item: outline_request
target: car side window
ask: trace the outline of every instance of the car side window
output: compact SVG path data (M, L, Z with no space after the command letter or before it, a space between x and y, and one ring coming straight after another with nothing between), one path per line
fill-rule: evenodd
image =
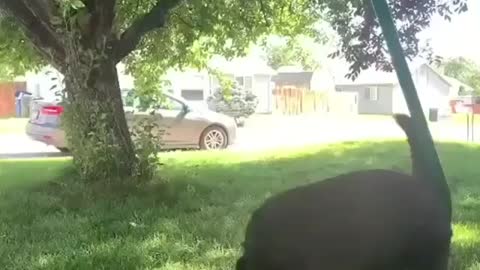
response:
M160 108L158 109L164 110L179 111L183 109L183 104L167 96L160 106Z

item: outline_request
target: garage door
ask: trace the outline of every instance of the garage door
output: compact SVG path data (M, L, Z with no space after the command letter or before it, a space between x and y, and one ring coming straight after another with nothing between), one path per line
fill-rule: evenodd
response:
M189 101L203 101L204 99L204 91L202 90L194 89L196 90L183 89L185 90L181 90L181 96L185 99Z

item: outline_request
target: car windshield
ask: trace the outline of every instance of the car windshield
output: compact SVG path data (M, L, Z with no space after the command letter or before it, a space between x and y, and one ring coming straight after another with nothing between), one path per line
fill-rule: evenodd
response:
M188 101L184 98L180 96L169 94L171 93L164 93L165 99L157 108L163 110L182 110L184 104L190 108L196 111L202 111L205 109L200 106L194 103ZM141 106L141 102L139 98L134 98L133 95L124 94L124 106L128 108L135 108L135 110L146 111L144 110L149 110Z
M197 103L193 102L191 102L180 96L169 94L165 94L166 97L171 99L174 100L180 101L182 103L186 105L191 109L195 110L196 111L203 111L207 110L206 108Z

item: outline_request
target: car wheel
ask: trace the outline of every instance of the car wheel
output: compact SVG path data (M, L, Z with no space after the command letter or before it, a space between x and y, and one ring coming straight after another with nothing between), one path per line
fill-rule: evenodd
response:
M57 147L58 150L62 153L69 153L70 152L69 149L62 147Z
M228 138L226 133L224 129L220 127L216 126L211 126L204 130L204 131L201 136L200 141L200 148L206 150L211 150L224 149L227 147L228 143Z

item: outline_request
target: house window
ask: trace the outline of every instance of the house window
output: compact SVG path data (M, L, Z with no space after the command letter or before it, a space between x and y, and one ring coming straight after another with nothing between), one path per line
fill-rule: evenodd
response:
M244 87L244 77L237 77L235 78L239 86Z
M248 76L250 77L245 77L244 82L244 89L249 90L251 90L253 87L253 81L252 77Z
M243 88L244 89L248 90L252 90L253 86L253 77L251 76L239 76L241 77L236 77L235 79L239 86Z
M378 99L378 87L368 87L366 90L366 98L371 101L377 101Z

